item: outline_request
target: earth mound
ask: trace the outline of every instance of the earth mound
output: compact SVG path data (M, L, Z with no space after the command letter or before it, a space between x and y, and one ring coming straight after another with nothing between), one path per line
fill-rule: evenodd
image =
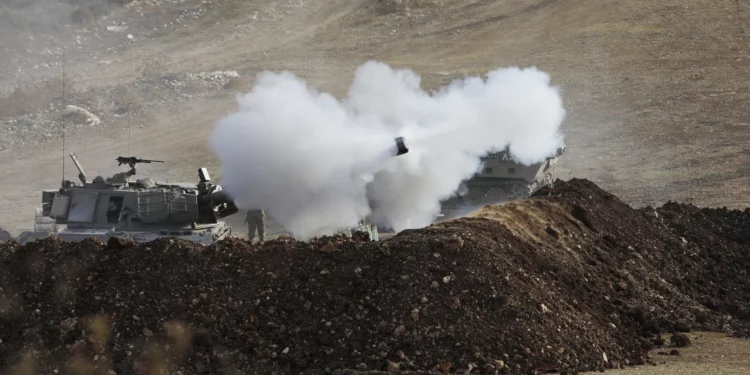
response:
M0 368L34 368L41 373L88 370L103 374L179 373L183 374L324 373L363 371L420 371L524 374L549 371L572 373L648 363L648 350L676 333L699 329L727 331L747 336L750 282L742 271L750 266L750 253L747 240L750 217L746 211L706 210L670 203L663 207L635 210L587 180L571 180L539 192L531 199L486 207L469 217L402 232L387 241L369 242L362 238L326 237L303 243L284 236L260 246L232 238L207 247L170 239L141 244L118 240L69 243L53 237L23 245L13 242L0 245Z

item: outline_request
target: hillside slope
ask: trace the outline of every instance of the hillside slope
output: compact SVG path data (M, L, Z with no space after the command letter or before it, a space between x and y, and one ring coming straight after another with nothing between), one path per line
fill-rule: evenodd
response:
M18 73L1 76L3 87L9 91L23 82L40 82L41 88L24 85L0 104L5 129L0 156L4 211L0 225L14 233L29 227L42 189L59 187L62 123L68 123L67 149L76 151L90 174L115 173L114 157L128 152L128 121L131 117L134 155L169 161L162 169L143 169L161 179L194 180L198 166L219 170L206 142L215 120L235 108L233 94L251 89L253 75L265 69L289 69L324 90L344 95L355 67L371 58L421 73L424 85L433 88L466 74L483 74L500 66L536 66L551 73L554 82L562 87L568 116L564 126L569 151L563 158L559 177L589 177L633 205L656 204L671 199L709 205L744 207L748 191L748 122L743 111L750 97L749 5L734 1L582 1L523 0L507 1L341 1L291 2L226 0L170 2L135 0L83 25L67 22L46 45L13 49ZM66 102L92 109L102 122L96 126L73 124L61 117L60 53L50 46L66 47L68 85ZM18 28L9 40L21 46L38 30ZM229 71L239 75L205 79L213 73ZM74 179L73 165L67 162L66 177ZM129 44L125 34L135 34L135 44ZM64 11L74 11L76 6L66 5Z

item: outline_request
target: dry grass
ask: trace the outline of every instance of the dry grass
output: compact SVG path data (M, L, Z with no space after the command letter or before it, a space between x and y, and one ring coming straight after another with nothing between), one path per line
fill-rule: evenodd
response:
M83 1L77 0L70 3L79 4L78 8L71 13L71 22L81 25L85 25L93 22L96 18L107 15L112 12L115 7L123 6L133 1L131 0L105 0Z
M96 16L90 7L79 7L71 13L71 21L77 24L84 25L91 23L96 17Z
M253 82L253 77L240 76L242 77L231 78L223 87L223 89L227 90L245 92L243 91L248 91L251 89Z
M37 114L49 110L53 107L58 108L63 104L63 96L62 78L55 78L39 81L22 83L10 92L0 96L0 119L16 117L32 114ZM74 76L70 77L66 75L65 84L65 98L64 103L83 106L96 112L109 108L111 103L105 103L106 99L96 90L91 88L82 90L77 83L78 79ZM124 107L123 111L127 111L127 104L136 102L134 94L125 88L117 88L114 93L113 97L115 108ZM131 104L130 108L137 109L136 104Z
M143 107L141 103L140 97L135 94L129 89L125 87L119 86L113 91L113 113L120 115L134 111L141 111Z
M669 352L672 348L655 349L650 353L657 366L642 366L629 369L607 371L606 374L620 375L745 375L750 373L750 340L733 338L724 334L705 332L696 332L688 334L692 341L693 345L687 348L679 348L680 356L671 356L657 353L662 352Z
M410 9L423 9L439 7L445 0L374 0L374 8L377 13L382 15L400 12Z
M170 73L205 71L230 67L237 70L288 69L312 79L310 83L326 91L344 92L350 81L352 69L370 57L419 72L424 88L433 89L461 76L505 66L537 66L551 74L554 84L561 84L568 114L563 128L570 151L563 157L557 175L589 178L633 205L658 204L670 199L683 200L697 197L696 204L745 206L748 189L747 117L744 110L750 94L748 87L747 10L733 2L671 0L666 2L605 2L529 0L500 2L469 0L465 2L390 0L302 2L299 7L278 9L276 1L245 2L234 0L213 3L203 18L187 21L176 31L161 25L180 10L197 9L199 1L181 3L163 2L162 8L150 8L142 21L153 20L161 35L149 38L149 51L139 49L139 60L159 55L171 57L166 70L159 63L145 68L144 78ZM207 126L236 105L231 96L222 101L185 103L185 109L194 105L202 120L184 119L186 138L171 137L172 143L184 146L194 160L182 161L186 175L194 179L193 163L201 163L212 155L201 138L210 134ZM101 57L116 62L104 69L87 69L87 81L102 85L111 84L106 80L132 76L131 60L122 59L119 50ZM377 10L394 7L401 12L379 18ZM64 3L51 9L68 9L60 15L66 19L75 6ZM23 49L32 43L3 29L9 39L24 41ZM727 178L704 179L705 171L723 175ZM230 82L224 95L237 88L240 82ZM148 105L151 112L174 110ZM14 16L14 22L39 22ZM89 4L94 0L81 0L76 6ZM166 116L164 127L176 120ZM21 6L21 0L3 0ZM260 9L257 20L248 18ZM179 156L182 150L169 146ZM157 95L146 91L147 99Z
M168 321L163 324L162 331L151 333L159 336L151 344L147 346L146 351L134 362L134 368L138 368L149 374L167 373L174 370L169 363L179 363L185 353L191 349L192 336L193 332L185 323L178 321ZM87 335L88 348L96 353L105 354L92 357L86 353L86 349L77 350L71 348L71 355L66 364L64 373L73 374L90 374L99 373L104 374L111 373L112 363L108 358L112 358L111 353L108 352L107 343L112 332L112 317L105 315L92 315L83 318L74 329L82 329ZM4 370L11 375L31 375L38 374L38 364L44 362L46 352L42 351L33 352L24 352L18 361Z
M5 117L15 117L39 112L48 109L51 103L61 98L62 92L62 78L21 84L17 87L0 101L0 118ZM66 91L71 91L75 90L70 81L66 80Z
M65 1L51 0L0 0L0 24L0 28L16 31L43 31L50 32L50 27L56 27L69 22L81 25L89 24L97 18L109 14L114 9L132 2L132 0L69 0ZM70 11L67 21L61 18ZM75 8L71 13L70 7ZM59 31L61 29L53 29Z
M9 369L9 375L37 375L37 362L30 352L25 352L22 356L21 360L14 366Z

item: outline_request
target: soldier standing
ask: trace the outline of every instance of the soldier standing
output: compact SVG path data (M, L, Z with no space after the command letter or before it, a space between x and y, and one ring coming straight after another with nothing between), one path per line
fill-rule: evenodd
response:
M246 221L244 222L248 224L248 240L252 242L255 236L256 229L257 229L259 240L260 242L264 242L264 211L261 209L251 209L247 211Z

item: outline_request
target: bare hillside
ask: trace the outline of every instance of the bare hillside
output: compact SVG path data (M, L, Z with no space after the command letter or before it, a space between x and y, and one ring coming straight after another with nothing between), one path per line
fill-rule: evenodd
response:
M324 90L343 96L356 66L371 58L402 68L411 68L423 76L423 85L434 88L454 78L511 65L536 66L548 72L563 89L568 116L564 128L569 149L562 162L559 178L588 177L635 206L675 199L703 205L743 207L748 189L748 121L743 111L750 97L749 50L750 6L739 1L530 1L394 1L282 1L192 0L178 1L137 0L108 5L106 11L89 8L94 16L76 20L72 13L97 2L40 0L33 2L4 1L0 7L0 29L5 37L0 83L4 98L0 101L2 200L6 207L0 225L16 234L30 225L43 188L57 188L61 177L63 123L68 132L66 149L76 151L89 174L111 174L117 170L114 158L128 152L128 123L132 125L132 154L168 161L163 168L141 168L159 178L194 180L197 167L219 168L205 142L216 119L235 108L234 93L249 90L254 75L264 69L292 71ZM90 111L100 121L63 115L64 104L74 104ZM61 81L63 48L66 55L66 97L63 103ZM66 178L75 179L72 163L66 164ZM51 18L45 23L38 22L40 14Z

